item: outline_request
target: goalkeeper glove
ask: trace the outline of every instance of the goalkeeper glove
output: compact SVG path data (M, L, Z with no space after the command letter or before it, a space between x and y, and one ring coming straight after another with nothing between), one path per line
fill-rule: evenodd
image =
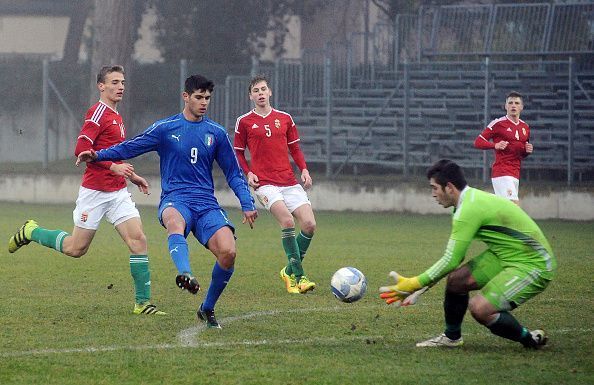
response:
M407 278L393 271L388 274L395 280L396 284L388 286L380 287L380 298L384 299L387 304L397 303L395 304L398 306L402 305L404 300L414 292L422 288L422 287L417 277ZM414 304L418 298L418 294L414 299L414 302L408 300L406 304Z

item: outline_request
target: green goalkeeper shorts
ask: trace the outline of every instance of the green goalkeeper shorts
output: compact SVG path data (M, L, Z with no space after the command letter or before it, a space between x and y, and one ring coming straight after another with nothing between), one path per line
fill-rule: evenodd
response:
M502 267L499 259L489 250L487 250L468 262L468 266L481 291L482 295L497 309L501 311L507 311L512 310L521 304L540 293L546 288L550 281L550 272L544 272L532 266L522 265Z

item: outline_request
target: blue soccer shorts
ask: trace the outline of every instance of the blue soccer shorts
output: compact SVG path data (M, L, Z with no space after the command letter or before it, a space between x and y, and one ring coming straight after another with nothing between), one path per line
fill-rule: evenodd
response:
M167 208L172 207L178 211L182 216L186 224L184 234L186 238L191 231L197 240L206 248L209 240L214 234L218 230L223 227L228 226L235 234L235 228L233 224L228 218L226 211L221 208L209 208L205 209L193 208L189 205L183 202L163 201L159 207L158 216L159 222L163 225L162 217L163 211Z

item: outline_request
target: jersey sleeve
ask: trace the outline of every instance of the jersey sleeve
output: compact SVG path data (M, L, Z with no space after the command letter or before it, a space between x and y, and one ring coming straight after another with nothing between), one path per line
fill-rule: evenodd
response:
M245 151L247 140L247 132L245 126L241 118L238 118L235 126L234 145L233 145L237 159L242 170L246 174L250 171L249 166L247 160L245 156Z
M307 167L305 160L304 155L300 148L299 143L298 141L288 145L289 150L292 157L299 169L302 170L306 169Z
M86 119L84 124L78 137L76 142L74 155L77 157L81 152L93 149L93 145L97 137L101 131L100 125L91 120ZM108 161L102 162L95 162L94 164L102 168L109 169L114 162Z
M427 270L419 275L419 282L424 286L430 285L435 283L459 266L464 260L467 250L479 229L481 222L481 216L476 212L472 206L468 207L461 206L459 209L460 213L455 213L452 224L452 231L443 256Z
M475 149L476 148L485 150L492 149L496 146L495 145L491 140L493 136L493 131L491 128L487 127L476 137L474 144Z
M307 168L303 152L301 150L299 145L300 139L298 131L296 126L291 116L289 116L289 122L290 126L287 131L287 144L292 157L299 169L302 170Z
M101 150L97 152L97 161L116 160L121 160L130 159L151 151L155 151L158 149L160 140L160 126L155 123L142 133L133 138L106 149Z
M215 156L217 162L221 168L226 178L228 185L232 189L239 200L243 211L252 211L256 210L255 204L249 190L249 187L246 180L243 175L229 138L226 133L222 133L216 141L217 145Z
M530 153L526 152L525 144L530 142L530 128L527 124L526 127L527 134L526 143L524 143L524 147L522 155L523 158L529 157Z

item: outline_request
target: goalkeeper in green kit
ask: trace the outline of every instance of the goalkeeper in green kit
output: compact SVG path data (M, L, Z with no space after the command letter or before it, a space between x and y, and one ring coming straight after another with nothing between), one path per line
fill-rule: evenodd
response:
M509 312L543 291L554 277L557 263L549 243L536 223L519 207L508 200L468 186L461 169L456 163L448 160L439 160L426 172L432 189L432 195L441 206L453 207L452 230L444 255L432 266L418 276L407 278L391 271L390 276L396 279L396 284L380 288L380 297L389 304L406 305L414 304L421 293L447 275L444 303L445 323L445 332L438 336L416 344L417 347L432 347L436 346L455 347L463 345L461 326L467 307L475 319L490 330L495 335L518 342L528 348L540 348L546 344L547 338L543 330L530 330L522 326ZM460 267L470 243L476 239L488 245L486 250ZM469 299L469 291L480 290L478 294Z

